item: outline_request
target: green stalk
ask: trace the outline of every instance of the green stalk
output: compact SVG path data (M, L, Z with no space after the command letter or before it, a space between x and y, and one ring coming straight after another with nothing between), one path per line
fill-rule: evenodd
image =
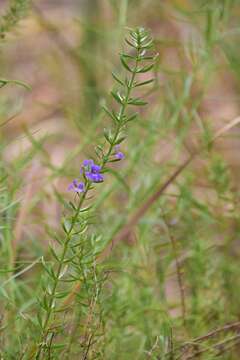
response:
M55 311L54 300L55 302L57 291L66 257L72 237L74 228L76 224L84 202L91 188L92 181L87 180L84 175L85 183L85 190L80 198L77 208L75 208L75 213L71 221L71 225L68 230L64 228L66 235L61 254L57 258L58 264L56 274L53 272L53 285L51 293L46 293L47 301L46 299L47 306L45 307L46 311L46 315L42 326L40 339L34 357L37 360L41 358L43 349L47 343L47 337L50 332L52 318ZM139 70L138 66L142 55L140 56L141 52L144 48L143 42L146 41L145 48L147 48L149 43L148 36L138 33L137 44L133 46L136 48L135 65L132 71L124 62L123 64L131 73L131 77L122 84L126 87L125 96L120 100L121 106L118 115L116 119L117 123L114 134L109 142L109 146L106 154L102 156L101 169L104 170L107 163L111 161L110 158L114 148L118 142L119 135L125 123L127 105L130 104L130 98L131 92L135 86L134 87L134 82L137 72L145 72L149 70L149 67L144 67ZM131 102L133 105L138 105L136 100L135 103Z
M104 167L109 160L109 158L111 155L113 148L118 137L122 127L122 123L126 110L128 102L131 92L133 88L133 84L137 71L138 64L139 60L139 49L137 52L137 56L135 65L130 81L128 86L127 84L127 90L125 100L121 107L119 115L119 122L117 127L112 141L110 145L107 153L104 157L102 163L102 167L104 170Z
M55 298L56 293L60 278L60 276L64 263L65 258L68 248L69 243L71 239L72 231L73 231L80 212L90 186L90 184L89 183L86 189L86 190L81 197L75 214L72 220L71 226L68 232L66 237L58 266L52 291L50 296L51 296L49 303L48 309L45 320L43 325L41 339L36 352L35 357L36 360L40 359L41 354L44 342L48 332L49 324L53 310L53 305Z
M71 226L68 232L64 245L63 249L58 266L54 284L53 287L46 317L43 326L41 340L38 347L35 357L36 360L39 360L40 358L44 342L48 332L49 323L53 312L53 305L59 281L59 277L61 273L64 263L65 258L68 248L69 243L71 239L71 235L85 199L88 193L90 187L89 183L79 202L78 207L72 221ZM116 129L112 142L109 146L108 152L104 157L102 163L102 170L108 162L112 152L113 148L118 137L122 127L122 123L126 110L128 102L131 92L133 88L133 83L135 78L139 60L139 49L137 55L135 66L130 80L129 85L127 85L127 90L124 102L121 107L119 115L119 123Z

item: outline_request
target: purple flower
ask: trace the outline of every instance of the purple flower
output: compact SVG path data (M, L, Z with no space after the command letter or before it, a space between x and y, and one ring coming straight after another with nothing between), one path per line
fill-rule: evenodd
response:
M114 155L116 160L121 160L125 158L124 152L123 154L121 151L119 151L120 146L118 145L115 146L115 151L116 151Z
M94 165L94 161L91 159L89 160L87 159L83 161L83 166L85 167Z
M102 167L94 163L94 161L90 159L91 160L84 160L83 162L82 171L86 172L85 173L85 176L91 181L95 183L103 182L104 180L103 176L100 172Z
M85 186L83 182L78 182L77 179L74 179L70 185L68 187L68 191L81 192L81 193L85 191Z
M91 166L91 172L95 174L99 173L101 170L101 166L94 164Z
M125 155L121 152L120 151L115 154L115 158L118 160L121 160L125 158Z
M104 180L103 176L99 173L86 172L85 174L87 178L91 181L96 183L103 182Z

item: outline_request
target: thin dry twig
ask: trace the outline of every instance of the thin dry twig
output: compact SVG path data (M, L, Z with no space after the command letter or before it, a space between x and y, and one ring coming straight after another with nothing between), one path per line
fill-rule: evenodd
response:
M147 353L147 358L150 359L152 358L152 355L156 349L158 345L159 341L159 337L157 335L156 340L152 347L149 351L145 352Z
M214 337L222 333L226 332L235 331L240 331L240 322L235 322L231 324L227 324L208 333L204 335L184 343L180 346L177 350L181 352L177 358L177 359L181 360L184 356L184 360L189 360L193 359L198 356L207 351L210 351L214 349L220 349L218 350L222 352L225 351L233 346L235 346L235 344L231 344L231 346L227 348L224 346L230 342L237 340L237 344L238 342L239 344L240 336L239 332L235 335L234 336L211 346L196 350L202 342ZM195 347L195 351L193 348L193 353L189 355L185 355L187 350L188 352L191 347ZM168 354L165 354L170 356L169 352Z
M173 254L175 262L177 277L178 284L179 288L180 295L181 305L182 318L184 326L186 327L186 314L185 295L185 291L182 277L182 273L181 264L179 259L178 254L177 244L175 238L172 234L169 228L169 226L166 220L165 219L164 220L167 230L168 236L172 246ZM164 217L164 215L163 214L163 219Z
M203 341L211 337L218 335L219 333L234 330L240 330L240 323L239 321L234 323L225 325L222 327L216 329L207 334L206 334L195 339L194 341L197 342Z
M37 178L39 173L39 169L38 164L34 163L29 173L28 173L26 182L27 184L24 193L24 197L22 203L21 201L21 206L17 215L16 223L14 229L14 237L12 243L13 254L12 259L12 264L13 266L16 258L17 248L18 244L21 239L23 232L24 228L24 224L28 214L30 201L33 195L34 191L34 185L35 181Z
M0 128L1 127L5 126L19 115L19 113L17 113L13 115L6 120L0 124Z
M213 142L217 139L222 136L231 129L240 123L240 116L236 118L235 118L231 121L216 132L214 137L213 138Z
M196 351L192 354L191 355L184 358L184 360L192 360L198 357L202 354L207 352L218 351L215 356L218 356L227 351L238 344L239 344L240 340L240 334L238 334L234 336L211 346ZM232 346L224 346L230 343L231 342L233 342L234 343L230 345ZM182 355L175 360L181 359L183 354Z

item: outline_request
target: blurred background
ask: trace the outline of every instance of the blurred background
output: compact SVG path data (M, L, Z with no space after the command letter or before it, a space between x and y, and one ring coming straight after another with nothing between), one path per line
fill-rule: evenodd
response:
M240 68L239 27L240 3L236 0L205 1L198 0L35 0L16 29L3 39L0 46L1 78L20 80L31 86L31 91L9 84L1 89L0 112L1 162L7 169L11 200L15 202L9 221L13 224L14 252L12 257L25 264L46 252L49 240L48 227L58 230L63 208L62 197L72 198L66 189L70 181L78 175L82 160L92 156L95 145L102 142L103 127L110 126L101 106L112 103L108 92L115 86L111 74L113 70L120 72L119 52L126 47L124 41L128 27L143 26L151 30L159 57L153 73L156 78L154 85L148 87L143 95L150 104L140 111L140 119L129 127L127 140L122 144L126 159L115 166L112 173L102 185L96 188L94 230L106 245L127 222L129 218L190 154L202 144L206 144L213 134L240 115ZM112 335L108 353L119 351L119 359L130 359L138 348L140 358L142 349L152 347L160 325L168 340L170 323L181 316L181 304L174 259L171 248L171 236L176 239L180 262L183 268L187 311L191 325L192 336L197 336L212 327L239 318L239 293L240 219L239 215L240 129L238 124L198 156L161 198L156 201L111 255L110 261L121 269L122 273L114 277L112 306L109 310ZM0 1L0 13L5 14L8 1ZM186 333L176 321L177 333L181 339ZM142 322L142 314L147 314L147 319Z

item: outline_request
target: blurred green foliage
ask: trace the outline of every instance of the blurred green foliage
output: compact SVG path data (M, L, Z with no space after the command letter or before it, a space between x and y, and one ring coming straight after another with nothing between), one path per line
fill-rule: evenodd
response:
M156 82L138 94L150 102L129 130L128 139L124 146L126 159L114 168L94 196L89 231L89 250L103 248L119 235L136 213L183 162L190 155L201 150L159 197L155 199L134 225L101 263L90 268L85 264L83 281L68 309L61 313L60 331L54 339L49 359L185 359L239 359L240 255L238 125L224 134L221 139L211 142L216 131L238 116L239 102L239 27L240 5L239 0L176 0L170 1L142 0L63 2L56 5L36 0L29 13L29 1L15 0L3 9L0 24L0 33L5 39L1 46L1 78L17 78L31 85L33 90L26 96L26 90L10 84L1 88L0 113L0 243L1 249L0 284L0 354L3 359L32 359L38 337L37 330L39 301L48 284L40 260L43 255L47 265L53 260L47 243L57 246L55 239L63 236L60 224L70 197L66 190L67 182L78 175L81 160L94 154L94 145L103 140L103 128L108 127L110 121L101 108L111 101L108 94L112 87L111 71L121 73L117 54L125 49L124 38L127 26L141 25L152 30L159 56L156 68L152 69ZM20 100L25 96L24 115L11 118ZM33 103L40 105L45 112L39 114L33 111ZM13 49L19 43L26 51L18 49L19 59ZM43 100L36 100L39 93L44 93ZM229 149L220 148L224 141ZM70 292L71 284L66 284L66 289Z

